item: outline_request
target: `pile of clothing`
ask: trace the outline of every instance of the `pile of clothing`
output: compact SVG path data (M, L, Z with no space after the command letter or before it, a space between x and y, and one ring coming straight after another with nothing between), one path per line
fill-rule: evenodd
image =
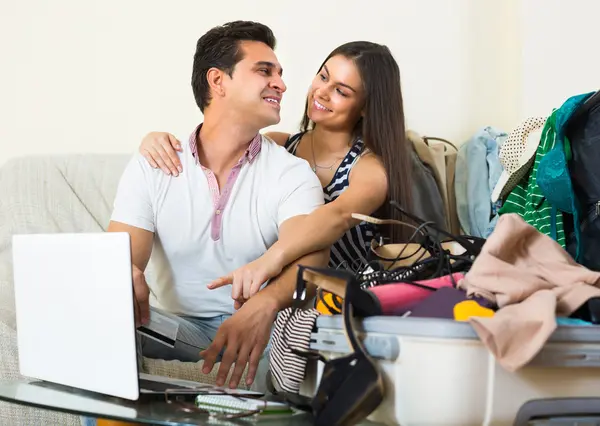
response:
M593 271L577 263L555 240L540 232L518 215L513 213L501 215L494 231L487 240L462 235L446 239L438 246L442 251L426 242L432 235L427 233L423 244L405 244L374 247L374 254L380 261L371 262L369 268L361 272L356 282L363 296L357 307L360 316L383 315L440 318L470 322L484 344L494 355L500 364L512 372L526 364L535 356L558 325L600 325L600 272ZM307 349L315 319L320 315L340 315L345 287L332 284L341 272L331 270L331 282L321 282L315 308L302 311L301 324L288 325L292 307L279 318L277 327L283 332L285 322L294 342L304 342Z
M517 213L500 215L493 233L486 239L465 235L453 235L413 216L418 236L413 243L372 245L373 260L360 272L331 269L299 268L297 298L301 303L307 284L318 286L317 305L313 308L303 309L298 305L282 312L276 322L271 352L271 373L275 392L298 396L309 358L320 359L327 365L332 364L310 349L310 339L319 315L349 315L342 309L351 288L353 292L353 315L360 317L377 316L418 317L470 323L483 344L507 371L517 371L536 356L558 325L594 327L600 323L600 273L577 263L559 243L529 224ZM366 364L368 357L355 340L350 358L361 360ZM345 321L347 335L351 323Z
M600 92L590 92L569 97L560 107L553 110L548 116L527 118L508 134L491 127L483 129L461 147L457 155L455 187L457 210L462 231L470 235L486 238L492 233L501 215L513 213L522 217L524 221L559 243L579 263L593 270L600 270L600 172L597 168L600 160Z
M499 182L493 198L504 202L499 214L517 213L529 224L559 243L579 263L596 271L600 270L600 171L597 166L600 162L600 91L572 96L546 118L530 118L520 125L513 133L521 135L513 145L501 151L501 155L504 159L505 178Z
M280 313L276 323L271 353L271 372L275 392L298 397L308 358L321 359L328 368L314 400L309 403L325 424L346 409L331 403L328 415L325 402L336 396L344 400L366 396L346 394L344 374L351 374L361 364L364 371L354 382L369 389L372 403L366 410L351 410L356 418L363 417L382 400L381 376L354 334L349 316L367 317L372 316L421 317L470 323L483 344L506 370L515 371L526 365L537 355L558 325L593 327L600 324L600 153L600 94L591 93L572 97L547 117L530 117L508 134L487 127L457 154L455 182L457 210L462 232L452 232L452 227L415 216L391 202L407 221L383 220L355 214L356 219L414 228L413 239L406 243L388 244L372 240L369 261L358 270L300 268L296 293L297 305ZM319 353L309 349L317 318L322 315L342 315L352 351L346 358L333 361L324 360ZM469 173L485 175L476 182L462 173L461 163L475 158L485 161L488 167L480 170L469 163ZM308 309L302 305L309 283L318 287L316 304ZM461 197L486 201L469 205L460 201Z

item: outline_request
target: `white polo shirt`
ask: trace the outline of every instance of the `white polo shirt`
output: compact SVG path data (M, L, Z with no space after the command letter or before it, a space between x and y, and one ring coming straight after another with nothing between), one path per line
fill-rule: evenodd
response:
M266 137L259 135L252 141L248 150L232 171L221 194L213 173L200 165L196 158L196 129L179 155L184 172L177 177L164 174L162 170L152 168L141 154L135 154L127 166L119 183L111 220L147 230L155 233L155 241L151 260L157 273L157 282L153 289L160 307L175 313L199 317L210 317L234 313L231 286L213 290L206 289L208 283L260 257L278 239L278 227L290 217L309 214L324 203L322 187L319 180L305 160L295 157Z

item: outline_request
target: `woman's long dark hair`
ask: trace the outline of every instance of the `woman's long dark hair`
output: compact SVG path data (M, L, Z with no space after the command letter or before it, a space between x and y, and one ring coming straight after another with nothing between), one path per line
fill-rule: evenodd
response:
M384 219L391 218L402 220L398 211L390 206L389 201L395 199L407 212L412 210L411 181L413 176L411 159L412 147L406 135L399 67L392 54L386 46L366 41L356 41L341 45L329 54L319 69L333 56L341 55L353 61L356 65L362 80L365 93L364 117L358 121L353 131L355 137L360 137L367 148L382 159L388 179L388 197L385 203L374 215ZM411 233L407 227L395 226L384 232L395 242L404 242ZM308 98L301 124L301 130L306 131L313 128L315 124L308 118Z

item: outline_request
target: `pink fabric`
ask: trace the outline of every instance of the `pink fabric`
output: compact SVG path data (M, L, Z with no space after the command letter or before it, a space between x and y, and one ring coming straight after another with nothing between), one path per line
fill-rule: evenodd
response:
M209 169L200 164L198 156L198 147L197 142L201 143L199 136L199 131L202 125L201 123L190 136L189 143L192 154L196 160L196 164L201 167L207 179L212 198L214 212L211 224L211 236L214 242L219 240L222 227L222 212L224 211L232 189L239 175L242 166L247 162L251 163L261 150L262 137L259 133L251 140L247 150L230 172L230 173L221 193L215 174Z
M408 283L392 283L373 287L369 289L378 299L381 305L383 313L387 315L395 314L399 311L404 310L418 302L422 301L432 294L434 290L424 289ZM461 273L455 273L451 276L449 275L429 280L419 281L417 283L438 289L444 287L452 287L452 277L456 283L465 276Z

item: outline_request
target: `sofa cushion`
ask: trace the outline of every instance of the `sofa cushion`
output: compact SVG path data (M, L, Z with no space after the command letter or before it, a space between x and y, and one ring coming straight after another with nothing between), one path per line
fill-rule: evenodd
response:
M107 228L112 210L112 205L122 171L130 159L130 155L88 155L38 156L13 159L0 168L0 361L0 381L21 379L18 366L11 242L13 233L103 232ZM23 425L51 424L56 425L80 425L76 416L30 408L0 402L0 424ZM144 370L149 373L193 380L214 384L218 364L208 376L201 373L201 364L158 360L144 359ZM150 285L154 285L153 265L151 261L145 275ZM246 383L244 375L240 383Z

